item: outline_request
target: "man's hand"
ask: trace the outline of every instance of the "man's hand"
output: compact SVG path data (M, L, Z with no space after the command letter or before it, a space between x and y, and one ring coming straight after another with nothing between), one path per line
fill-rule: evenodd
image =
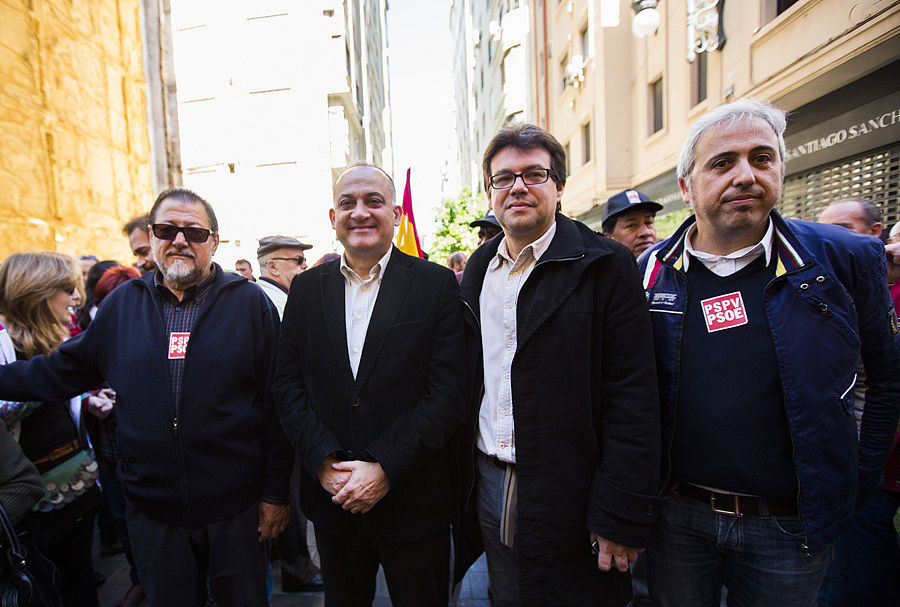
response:
M597 552L598 568L603 571L609 571L614 563L617 569L622 572L628 571L629 564L634 562L643 551L643 549L632 548L620 545L609 541L590 531L590 540L593 547L595 541L600 550Z
M260 501L258 507L258 518L259 520L258 531L259 536L257 541L261 542L276 538L285 528L289 520L290 514L290 509L289 505L275 505Z
M333 496L337 494L344 486L350 478L351 473L334 469L333 465L340 462L334 457L330 455L325 458L317 473L317 477L322 487Z
M390 488L390 484L380 464L372 462L366 462L356 460L335 463L332 468L337 471L350 472L350 477L339 492L331 499L335 503L341 505L344 510L348 510L352 513L366 513L379 501L386 495Z
M888 282L893 283L900 281L900 243L894 243L885 246L888 267Z

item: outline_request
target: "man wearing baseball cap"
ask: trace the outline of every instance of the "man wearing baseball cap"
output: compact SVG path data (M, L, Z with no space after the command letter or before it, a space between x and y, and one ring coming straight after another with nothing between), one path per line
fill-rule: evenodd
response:
M479 240L478 245L480 246L492 238L501 231L501 227L494 215L493 211L489 208L483 218L474 221L470 223L470 227L475 228L479 228L478 235Z
M609 198L603 209L602 218L602 231L604 235L621 243L631 250L636 258L645 250L649 248L657 242L657 238L654 223L655 213L663 208L659 203L652 201L644 194L635 190L624 190Z

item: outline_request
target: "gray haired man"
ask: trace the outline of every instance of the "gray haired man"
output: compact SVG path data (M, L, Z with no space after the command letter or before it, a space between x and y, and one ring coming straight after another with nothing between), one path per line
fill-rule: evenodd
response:
M729 605L814 606L831 554L832 543L847 519L878 486L900 407L900 354L896 318L888 290L884 247L877 241L838 227L782 218L772 209L783 193L786 115L767 103L746 99L721 106L698 119L690 130L677 167L683 199L695 211L673 235L639 258L653 327L662 412L664 502L647 549L651 595L658 606L718 606L722 584L728 589ZM859 440L853 414L853 389L861 355L870 384Z

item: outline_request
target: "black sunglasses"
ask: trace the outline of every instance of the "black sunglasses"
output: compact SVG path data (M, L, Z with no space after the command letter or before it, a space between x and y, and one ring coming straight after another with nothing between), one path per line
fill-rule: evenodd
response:
M198 244L206 242L213 233L210 229L195 227L183 227L166 224L153 224L151 227L154 236L162 240L170 241L174 240L179 232L183 234L185 239L189 242Z
M296 256L298 257L293 257L269 258L275 260L279 260L294 261L298 265L302 265L307 259L303 256Z

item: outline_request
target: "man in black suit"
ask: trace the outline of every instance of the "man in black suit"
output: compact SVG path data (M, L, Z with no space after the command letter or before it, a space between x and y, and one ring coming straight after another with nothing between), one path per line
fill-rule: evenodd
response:
M301 461L300 501L303 512L314 522L325 583L326 605L371 605L378 565L382 564L393 605L446 605L448 600L449 544L452 492L448 441L464 420L465 358L463 328L454 273L446 268L406 255L391 245L401 214L390 177L376 166L358 165L346 170L336 181L330 219L345 252L341 258L306 271L293 280L284 314L274 390L282 424Z

